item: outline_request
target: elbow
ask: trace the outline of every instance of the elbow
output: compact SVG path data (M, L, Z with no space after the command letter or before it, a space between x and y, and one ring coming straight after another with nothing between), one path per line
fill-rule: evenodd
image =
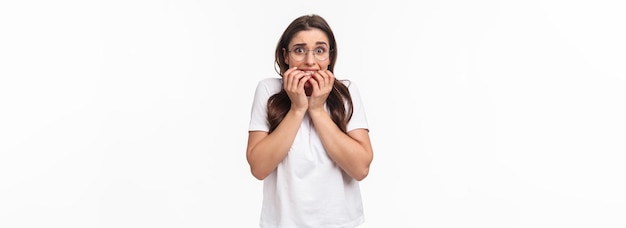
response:
M361 181L367 177L369 173L370 169L370 165L372 161L372 156L370 155L363 167L357 170L357 172L352 175L353 178L358 181Z
M254 177L259 180L264 180L269 174L269 173L261 171L257 169L251 168L251 172Z
M367 167L365 168L359 172L355 174L352 176L355 180L360 181L364 180L368 175L369 173L369 167Z
M361 181L367 177L369 173L370 169L370 165L372 161L372 157L371 156L367 159L369 160L359 169L355 171L357 172L352 175L352 176L355 180L360 181Z
M268 167L266 163L258 162L253 161L252 159L248 158L248 162L250 169L251 174L257 179L259 180L263 180L268 176L275 170L269 167Z
M256 179L260 180L264 180L269 174L269 173L260 169L259 165L254 162L253 161L250 156L250 151L248 151L247 154L247 159L250 169L251 173Z

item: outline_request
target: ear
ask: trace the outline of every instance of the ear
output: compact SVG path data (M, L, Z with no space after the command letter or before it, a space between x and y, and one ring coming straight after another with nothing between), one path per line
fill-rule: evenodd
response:
M285 64L289 65L289 58L288 58L289 56L285 48L282 49L283 53L283 59L284 57Z

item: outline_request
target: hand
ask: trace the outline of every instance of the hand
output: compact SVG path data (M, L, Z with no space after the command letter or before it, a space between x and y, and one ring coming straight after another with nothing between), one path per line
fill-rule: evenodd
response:
M328 70L321 70L314 73L310 79L308 79L312 87L311 95L309 101L308 110L311 112L324 111L324 106L327 99L331 91L332 91L335 80L334 74Z
M303 111L308 109L308 100L304 88L305 83L310 80L312 76L306 75L303 71L297 70L297 67L294 67L287 70L283 75L283 86L288 96L291 101L291 108L294 109Z

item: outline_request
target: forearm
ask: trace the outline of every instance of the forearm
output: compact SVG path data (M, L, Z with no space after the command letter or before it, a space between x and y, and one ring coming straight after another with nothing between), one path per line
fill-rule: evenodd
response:
M367 138L368 142L362 142L341 131L325 111L320 111L316 112L309 112L314 125L325 149L330 158L336 163L349 175L359 181L366 177L369 171L369 167L373 158L373 153L369 142L369 138Z
M305 111L299 111L291 109L287 114L275 130L263 138L254 145L248 148L247 158L254 176L261 180L271 173L285 157L288 153L293 143L298 130L303 119Z

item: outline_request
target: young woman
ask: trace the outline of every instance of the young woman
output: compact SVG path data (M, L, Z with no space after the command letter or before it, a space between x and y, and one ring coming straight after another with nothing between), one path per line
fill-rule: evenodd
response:
M348 81L340 81L335 78L333 71L337 56L337 48L333 32L325 20L317 15L305 15L294 20L283 33L276 48L275 59L281 78L268 78L260 81L257 86L251 112L247 150L247 159L253 176L260 180L264 180L264 196L260 223L260 227L335 227L356 227L364 222L363 211L359 184L368 174L373 155L367 122L360 96L355 84Z

